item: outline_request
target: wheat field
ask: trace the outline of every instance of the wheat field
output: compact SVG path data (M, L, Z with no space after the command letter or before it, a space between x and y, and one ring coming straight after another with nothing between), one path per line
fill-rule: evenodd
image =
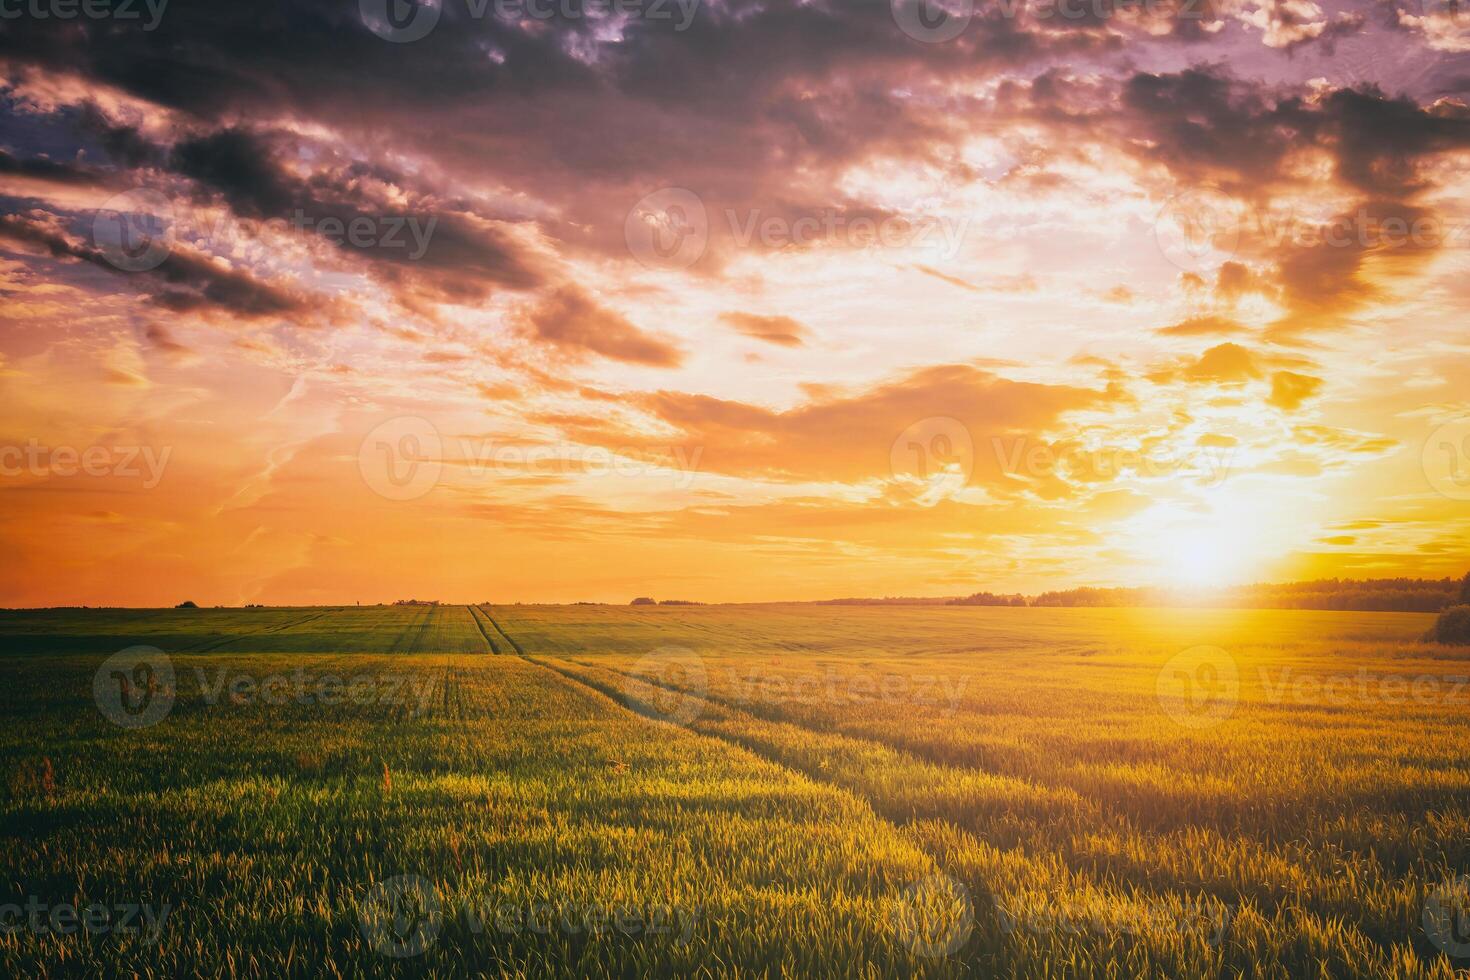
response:
M1418 640L1430 617L1387 613L927 607L486 605L0 613L5 723L0 967L7 975L446 976L1296 976L1449 977L1470 964L1465 878L1470 868L1470 658Z

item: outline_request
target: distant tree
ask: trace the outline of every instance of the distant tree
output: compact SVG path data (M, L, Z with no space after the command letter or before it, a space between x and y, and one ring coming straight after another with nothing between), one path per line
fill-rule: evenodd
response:
M637 597L631 601L630 605L656 605L655 600L649 597Z
M1459 599L1459 603L1470 605L1470 572L1468 572L1460 584Z
M196 603L192 601L187 600L178 604L175 608L184 609L197 609L198 607Z
M1435 625L1425 637L1426 640L1445 644L1470 645L1470 605L1455 605L1445 610L1438 618Z
M999 595L989 592L979 592L968 596L948 600L948 605L981 606L1026 606L1025 597L1019 594L1009 595Z

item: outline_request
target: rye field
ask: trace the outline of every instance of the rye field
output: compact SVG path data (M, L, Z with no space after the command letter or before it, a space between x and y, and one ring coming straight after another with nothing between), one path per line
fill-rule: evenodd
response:
M1432 617L1389 613L935 607L489 605L0 612L4 761L0 830L0 973L9 976L598 976L1451 977L1470 966L1470 652L1418 642Z

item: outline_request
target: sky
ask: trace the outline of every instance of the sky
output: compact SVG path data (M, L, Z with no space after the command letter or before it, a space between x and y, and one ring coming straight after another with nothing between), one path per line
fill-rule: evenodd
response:
M0 7L0 606L466 601L761 600L1048 590L1083 585L1205 585L1304 578L1463 575L1470 527L1470 13L1444 0L1328 4L1302 0L586 0L258 0L2 0Z

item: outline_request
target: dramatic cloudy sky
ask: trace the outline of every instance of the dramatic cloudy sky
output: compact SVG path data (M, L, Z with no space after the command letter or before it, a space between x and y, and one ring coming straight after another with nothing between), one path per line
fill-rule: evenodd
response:
M383 0L89 0L2 0L0 14L0 604L97 603L624 599L636 594L718 600L1035 590L1071 586L1463 573L1470 520L1470 15L1441 0L1150 0L951 0L920 8L911 0L626 0L619 6L455 0L393 12Z

